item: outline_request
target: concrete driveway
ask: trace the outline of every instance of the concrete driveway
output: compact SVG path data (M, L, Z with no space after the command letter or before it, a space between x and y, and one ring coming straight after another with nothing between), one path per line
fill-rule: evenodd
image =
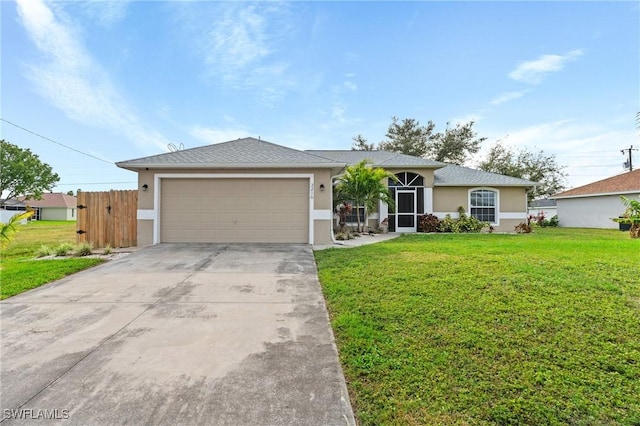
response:
M139 250L128 256L1 302L1 401L3 424L41 423L41 419L56 418L64 425L122 424L345 425L355 424L309 245L244 245L164 244Z

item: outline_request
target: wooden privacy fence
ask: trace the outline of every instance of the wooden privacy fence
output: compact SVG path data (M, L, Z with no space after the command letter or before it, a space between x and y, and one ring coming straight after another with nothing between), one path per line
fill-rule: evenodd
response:
M137 246L137 212L138 190L126 190L118 191L112 190L107 192L84 192L78 191L77 198L78 207L77 226L77 243L89 242L95 247L104 247L108 244L112 247L126 247Z

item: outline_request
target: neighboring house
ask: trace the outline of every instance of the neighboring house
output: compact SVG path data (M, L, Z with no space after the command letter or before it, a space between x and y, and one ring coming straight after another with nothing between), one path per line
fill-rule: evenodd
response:
M541 213L545 214L544 215L545 219L551 219L552 217L557 215L557 207L556 200L550 199L537 199L539 200L534 200L529 203L529 207L528 211L529 215L533 216L537 216Z
M640 170L635 170L556 194L551 198L556 200L559 226L566 227L607 228L619 228L618 224L612 221L612 218L617 218L626 210L621 201L620 196L623 195L631 198L640 196Z
M32 219L35 220L76 220L77 201L76 197L61 193L42 193L42 200L31 199L27 199L23 196L16 199L5 200L1 210L12 212L25 211L29 206L36 211ZM7 214L3 212L3 218Z
M252 138L245 138L232 141L120 162L116 166L138 172L138 246L166 242L269 242L327 244L331 242L334 223L333 188L335 178L344 172L346 166L367 158L374 164L397 175L399 182L389 182L396 203L396 211L390 211L384 202L368 217L368 225L374 227L387 218L390 230L397 232L416 232L418 216L427 213L456 216L459 205L469 213L491 223L497 231L510 231L527 217L527 190L536 183L528 181L451 165L406 155L381 151L300 151Z

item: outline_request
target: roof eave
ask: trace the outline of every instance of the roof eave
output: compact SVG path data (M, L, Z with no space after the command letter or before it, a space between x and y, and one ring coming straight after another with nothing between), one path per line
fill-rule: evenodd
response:
M387 164L373 163L372 165L375 167L387 168L391 168L414 169L439 169L445 167L445 165L421 165L399 164Z
M125 162L116 163L117 167L134 171L149 169L285 169L289 168L298 169L313 169L324 168L328 169L341 168L345 167L347 163L277 163L273 164L263 163L234 163L222 164L200 163L178 163L168 164L166 163L132 164Z
M582 198L592 197L605 196L610 196L621 195L636 194L640 193L640 189L635 190L619 191L612 192L594 193L585 194L565 195L566 196L558 195L550 196L549 199L559 199Z
M518 184L499 183L487 183L469 182L465 183L461 182L459 183L434 183L434 187L451 187L470 186L474 186L497 187L517 187L530 188L538 185L535 183L526 184L522 183Z

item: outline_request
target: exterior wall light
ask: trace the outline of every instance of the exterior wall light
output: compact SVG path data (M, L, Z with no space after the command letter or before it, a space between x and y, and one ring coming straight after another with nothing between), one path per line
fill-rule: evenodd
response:
M320 191L324 191L325 190L325 186L324 184L320 184L319 189L320 187Z
M149 190L148 189L148 185L147 184L143 184L142 186L142 190L145 191Z

